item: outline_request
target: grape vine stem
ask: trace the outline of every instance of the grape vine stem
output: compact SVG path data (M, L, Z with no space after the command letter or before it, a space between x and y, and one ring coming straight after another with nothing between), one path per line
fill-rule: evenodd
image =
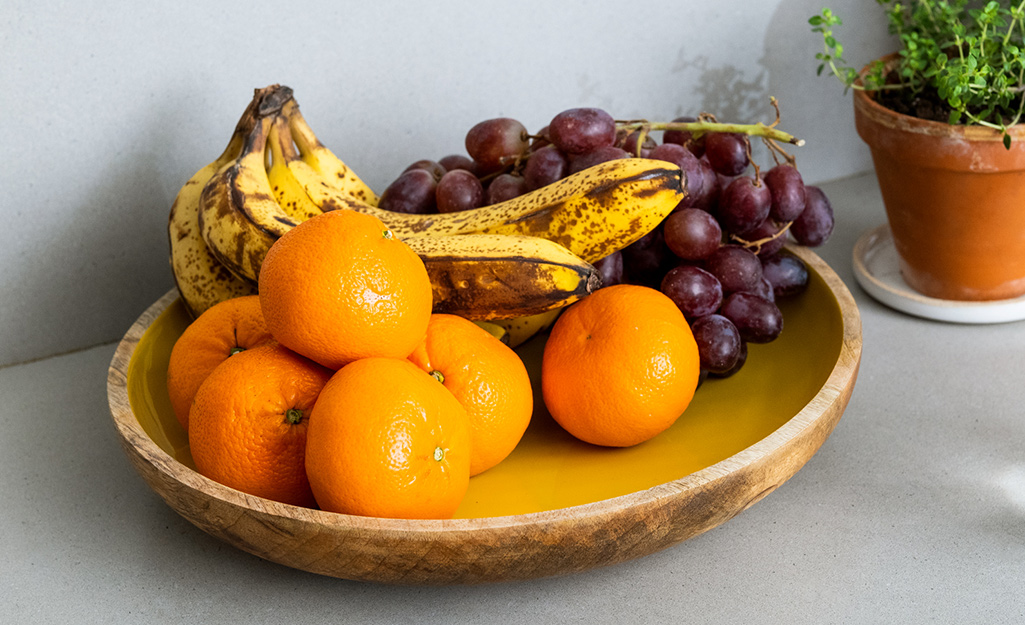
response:
M789 221L782 226L777 232L770 236L753 241L748 241L736 235L731 234L730 239L749 249L756 254L760 252L762 247L784 235L795 222Z
M760 122L753 124L745 124L723 123L699 120L692 122L651 122L644 120L624 120L616 122L618 129L629 131L641 130L646 131L683 131L690 132L696 138L708 133L736 133L756 137L762 137L783 143L791 144L799 147L804 145L805 141L790 134Z

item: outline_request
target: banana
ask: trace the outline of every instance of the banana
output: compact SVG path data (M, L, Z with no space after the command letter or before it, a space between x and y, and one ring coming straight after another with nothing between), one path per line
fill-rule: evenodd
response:
M456 213L421 215L411 215L387 211L357 200L332 186L331 182L302 159L287 160L288 167L314 203L325 211L345 208L377 216L401 239L467 234L518 234L542 237L559 243L587 262L594 262L625 247L653 229L673 210L684 196L682 173L679 168L666 162L647 159L622 159L603 163L526 194L501 203Z
M472 323L474 323L502 342L504 344L509 345L509 338L505 328L494 322L479 320L477 320Z
M511 347L515 348L525 343L533 337L550 329L561 314L566 308L562 307L536 314L508 319L495 320L491 322L504 330L507 338L507 344Z
M562 308L584 297L601 286L600 272L560 245L549 240L531 236L472 234L431 237L406 238L405 243L423 260L432 284L434 304L433 312L456 314L472 320L492 320L519 317Z
M645 159L625 159L604 163L507 202L469 211L438 215L406 215L380 209L360 198L359 178L317 141L300 115L290 88L273 86L258 100L252 125L241 141L241 150L236 160L222 163L203 188L198 201L198 229L209 253L235 276L240 289L254 289L264 257L274 242L301 222L327 210L350 209L375 215L422 257L431 277L437 312L450 312L480 321L523 317L561 308L600 287L599 273L589 264L645 235L675 207L684 194L681 170L667 163Z
M267 175L274 197L287 214L298 221L303 221L322 213L320 207L313 203L306 192L289 172L285 158L297 158L288 121L284 116L276 116L272 123L268 140L271 156L271 163L267 170Z
M241 156L235 161L221 168L204 188L200 200L199 224L202 236L216 259L242 280L255 284L265 255L277 238L294 228L299 222L287 214L275 198L268 179L265 164L266 147L273 116L266 116L257 120L252 130L246 137Z
M564 306L590 293L600 285L600 275L595 268L556 243L538 237L483 234L410 238L405 241L423 260L432 282L436 312L445 312L482 320L529 315ZM200 225L203 238L216 258L244 282L256 283L264 257L276 240L304 220L287 214L276 198L265 167L267 144L278 116L269 102L260 107L268 114L257 119L245 140L240 156L217 172L203 190L200 199Z
M665 162L636 158L611 161L574 174L555 183L499 204L456 213L436 215L407 215L377 208L377 196L351 169L320 142L302 116L294 99L290 98L282 107L282 115L287 119L300 155L285 153L284 158L298 184L304 188L311 202L324 211L345 208L371 214L379 218L400 238L476 233L519 234L542 237L559 243L588 262L594 262L629 245L651 230L666 217L685 195L683 176L679 168Z
M220 170L234 161L241 152L244 139L255 122L254 115L264 90L258 90L240 119L227 146L221 155L190 178L180 190L170 210L168 222L169 258L174 280L182 301L188 313L194 318L215 304L226 299L256 293L254 286L237 278L226 269L210 251L201 235L199 220L200 200L202 192L208 181Z
M341 160L330 150L319 141L301 114L297 103L293 99L284 105L282 113L287 118L293 139L298 147L302 160L340 192L350 197L355 201L361 202L373 207L378 206L379 196L365 183Z
M481 233L525 235L543 237L562 245L587 262L593 263L626 247L651 231L668 216L685 196L683 174L677 166L665 162L646 159L628 158L601 163L523 196L525 202L542 208L520 218L511 218L480 229ZM506 203L515 203L520 197Z

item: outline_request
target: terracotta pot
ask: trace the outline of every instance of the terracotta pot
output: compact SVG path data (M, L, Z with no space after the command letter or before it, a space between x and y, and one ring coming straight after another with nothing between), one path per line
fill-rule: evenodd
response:
M857 133L869 145L905 282L926 296L949 300L992 300L1014 298L1025 294L1025 129L1021 124L1010 129L1012 143L1009 150L1004 147L999 131L979 126L950 125L903 115L877 104L871 94L857 89L853 94Z

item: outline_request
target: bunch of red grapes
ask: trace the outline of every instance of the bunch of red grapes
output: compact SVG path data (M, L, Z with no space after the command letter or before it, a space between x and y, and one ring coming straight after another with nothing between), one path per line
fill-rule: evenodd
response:
M657 143L643 122L617 122L607 112L596 108L574 108L559 113L539 132L531 135L521 123L511 118L488 119L471 128L464 140L468 156L458 154L413 163L381 194L380 208L407 213L455 212L503 202L605 161L634 157L655 159L677 164L685 174L687 195L660 225L630 246L595 263L603 277L603 286L627 282L658 288L676 303L690 324L699 349L703 373L724 378L738 371L747 360L747 344L772 342L783 330L783 317L775 301L803 292L810 281L808 269L800 259L783 251L788 235L803 246L819 246L829 238L834 224L832 207L820 188L805 184L793 161L774 141L766 141L776 163L764 173L751 160L750 135L736 132L689 131L688 123L714 121L711 117L674 119Z

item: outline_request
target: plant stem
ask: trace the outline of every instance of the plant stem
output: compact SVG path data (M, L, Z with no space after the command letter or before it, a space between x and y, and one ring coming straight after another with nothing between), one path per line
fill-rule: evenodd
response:
M760 122L753 124L736 124L701 121L691 122L663 122L627 121L617 123L618 128L629 131L637 130L656 131L663 131L670 130L690 132L696 138L709 132L728 133L735 133L768 138L784 143L800 146L804 145L804 141L790 134L764 124Z
M1006 33L1003 39L1003 44L1007 45L1012 35L1016 25L1021 21L1023 9L1025 11L1025 0L1018 5L1016 12L1012 12L1013 17Z

